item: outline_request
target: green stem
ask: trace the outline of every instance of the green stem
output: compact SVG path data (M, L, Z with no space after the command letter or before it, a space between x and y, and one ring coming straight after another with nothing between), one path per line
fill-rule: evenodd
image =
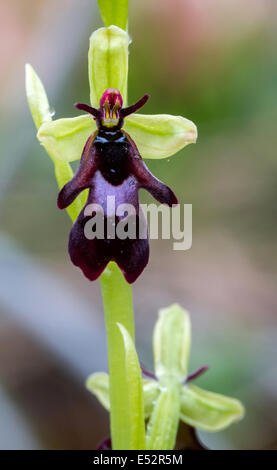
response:
M125 327L134 342L134 319L132 295L132 290L129 284L125 280L120 270L115 263L111 262L108 266L100 279L104 306L107 335L108 349L108 359L110 383L110 412L111 428L112 446L114 450L130 450L129 418L130 419L127 379L124 372L125 352L124 345L120 331L117 324L119 323Z

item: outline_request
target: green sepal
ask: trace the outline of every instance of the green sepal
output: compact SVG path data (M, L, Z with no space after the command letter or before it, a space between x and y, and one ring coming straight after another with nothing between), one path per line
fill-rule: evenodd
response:
M170 450L174 449L178 427L180 410L180 385L169 382L165 387L161 387L161 391L155 404L147 427L146 442L146 448L149 450Z
M106 410L110 412L109 386L109 377L107 373L101 372L92 374L87 378L86 385L87 389L93 394L94 394L99 401ZM145 420L149 417L158 398L160 391L159 385L157 381L150 379L142 379L143 391L144 415Z
M136 113L125 118L124 129L132 138L135 142L142 157L148 159L157 159L168 158L186 146L191 143L195 143L197 138L197 127L193 122L183 117L165 114L149 115Z
M87 378L86 383L86 388L93 394L94 394L104 408L108 411L110 411L110 407L109 386L109 378L108 374L103 372L102 372L92 374Z
M191 335L191 326L189 313L176 303L159 311L159 317L154 329L153 342L153 346L155 369L155 375L162 381L171 378L177 382L183 382L187 375L189 357L190 353Z
M196 428L212 432L219 431L224 429L233 423L243 418L244 414L244 408L240 401L223 395L207 391L193 385L186 385L182 388L181 399L181 404L180 419L184 422Z
M44 123L39 129L37 135L40 142L54 161L69 162L79 160L86 142L89 137L96 129L96 123L90 115L82 115L74 118L63 118Z
M110 26L107 28L100 28L93 33L90 38L90 44L88 56L90 95L90 100L93 107L98 108L100 99L104 91L108 88L117 88L122 95L124 106L127 104L127 89L128 67L128 48L130 41L129 35L124 31L116 26Z

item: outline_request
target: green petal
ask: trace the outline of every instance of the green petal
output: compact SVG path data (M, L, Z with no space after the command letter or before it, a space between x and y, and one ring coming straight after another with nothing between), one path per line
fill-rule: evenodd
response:
M159 396L154 408L147 428L146 443L146 448L149 450L170 450L174 449L178 427L179 422L180 404L180 392L179 385L173 384L168 384L167 386L162 388Z
M40 128L37 135L39 140L54 161L69 162L80 159L85 143L88 138L96 129L96 124L92 117L88 115L83 115L75 118L64 118L45 123Z
M180 116L174 116L165 114L155 115L133 114L125 118L124 130L132 137L136 144L140 153L143 158L167 158L174 154L190 143L195 143L197 138L197 127L192 121Z
M86 385L87 389L93 394L94 394L99 401L106 410L110 411L109 384L109 378L108 374L104 373L96 373L92 374L87 378ZM160 390L158 382L151 379L142 379L143 389L144 415L146 420L150 415L157 400L160 392Z
M125 30L127 26L128 12L128 0L98 0L98 3L102 18L105 25L106 26L114 25L119 27Z
M190 351L191 335L191 326L189 313L177 304L174 304L169 307L159 311L159 318L155 326L153 338L153 345L155 368L156 376L161 380L171 378L179 382L183 382L187 374Z
M188 385L183 387L181 398L181 410L180 419L191 426L208 431L219 431L227 427L231 424L243 418L244 414L244 408L240 401L215 393L203 390L196 386Z
M141 371L137 355L134 344L130 335L124 326L119 323L117 323L121 333L124 344L125 352L125 363L121 365L125 370L126 383L128 391L127 396L129 400L128 406L128 410L130 410L128 432L128 438L129 444L126 450L145 449L145 434L144 419L143 396ZM117 393L121 393L119 389Z
M92 106L98 108L100 99L104 91L108 88L117 88L120 92L122 96L124 104L126 107L127 89L128 65L128 47L130 40L128 34L124 31L116 26L111 26L107 28L100 28L93 33L90 39L90 45L88 57L89 67L90 98Z
M51 121L51 114L48 99L45 90L41 81L31 65L26 64L25 69L25 79L26 93L30 109L36 128L39 128L43 122Z
M92 374L87 378L86 383L86 387L91 393L95 395L104 408L108 411L110 410L109 385L109 378L108 374L103 372L104 373L96 373Z

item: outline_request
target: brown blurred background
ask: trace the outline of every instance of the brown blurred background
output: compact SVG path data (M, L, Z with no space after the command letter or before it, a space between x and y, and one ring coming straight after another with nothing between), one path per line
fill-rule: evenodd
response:
M189 252L173 252L171 241L151 241L151 262L134 287L137 347L141 361L152 369L152 330L159 308L178 301L191 312L193 331L191 369L209 363L210 369L197 383L208 389L237 397L245 404L247 412L244 421L219 434L200 433L203 443L214 449L277 449L277 350L276 283L277 273L276 232L277 61L276 56L277 4L271 0L130 0L129 30L133 40L130 56L129 91L130 103L149 91L151 99L144 112L182 114L198 124L199 142L167 160L147 161L151 170L174 189L182 203L191 203L193 207L193 246ZM11 0L0 5L1 24L0 117L1 126L0 189L1 226L0 245L0 449L90 449L108 434L108 415L84 388L84 380L90 372L107 369L104 321L98 283L89 283L70 262L67 253L67 241L70 225L67 215L56 209L57 189L51 161L37 142L24 91L24 64L30 61L44 83L57 117L78 115L72 104L77 101L88 101L87 57L88 39L91 32L102 25L96 0Z

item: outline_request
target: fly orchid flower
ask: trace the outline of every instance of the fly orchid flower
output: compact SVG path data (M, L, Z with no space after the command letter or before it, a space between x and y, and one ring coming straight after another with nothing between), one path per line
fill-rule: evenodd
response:
M140 238L138 232L135 237L121 239L116 234L113 239L108 237L107 232L103 238L86 238L84 228L88 215L87 209L91 203L95 209L97 203L104 212L105 226L107 228L109 215L107 204L107 197L114 197L115 205L115 214L120 205L131 204L135 212L128 217L127 223L138 223L140 230L147 234L145 217L140 210L138 191L141 187L147 190L160 202L171 206L177 203L177 199L173 192L165 185L154 177L143 162L136 145L127 132L123 131L124 118L142 107L149 100L149 95L144 95L137 103L122 109L122 98L119 90L110 88L105 91L100 100L100 108L96 109L84 104L75 104L76 108L86 111L93 116L98 129L88 139L84 148L79 168L76 174L61 190L58 197L58 208L63 209L70 205L80 192L89 187L89 193L87 201L71 231L69 241L69 253L72 261L75 265L80 267L87 278L92 281L98 278L110 260L115 261L122 271L128 283L134 282L147 264L149 256L149 246L148 237ZM121 215L116 215L115 224L125 219L125 210Z
M149 256L149 246L146 223L139 205L138 189L143 188L150 192L160 203L171 206L177 203L177 199L171 189L154 177L143 162L143 158L167 158L187 145L196 141L197 131L195 124L181 116L133 114L148 101L149 95L145 95L134 105L126 106L129 34L116 26L110 26L96 30L90 38L89 59L89 77L91 105L77 104L76 108L89 113L78 117L52 120L46 94L39 79L31 67L27 65L26 86L28 99L34 120L38 128L38 139L45 148L54 162L56 176L61 190L58 197L58 205L60 209L66 208L75 223L71 231L69 242L69 253L74 264L80 267L89 280L96 280L110 261L115 261L118 265L129 283L134 282L147 264ZM135 219L139 226L139 231L146 235L121 239L116 236L112 239L105 234L104 238L86 238L84 230L90 204L97 204L103 208L105 228L109 221L109 212L107 208L107 196L115 197L115 209L122 204L132 205L135 210ZM82 156L77 172L74 177L69 163ZM116 216L115 224L125 218L124 212L121 216Z
M205 366L193 373L188 375L188 365L190 353L191 337L191 326L189 313L177 304L173 304L169 307L160 310L159 317L154 329L153 340L153 347L155 374L146 372L149 378L143 378L143 395L145 420L148 420L146 436L147 449L157 450L170 449L174 446L179 420L197 429L213 432L219 431L240 420L244 414L244 408L239 400L205 390L190 383L208 368ZM88 377L86 384L89 391L93 393L107 410L110 410L109 389L109 376L105 373L94 373Z

